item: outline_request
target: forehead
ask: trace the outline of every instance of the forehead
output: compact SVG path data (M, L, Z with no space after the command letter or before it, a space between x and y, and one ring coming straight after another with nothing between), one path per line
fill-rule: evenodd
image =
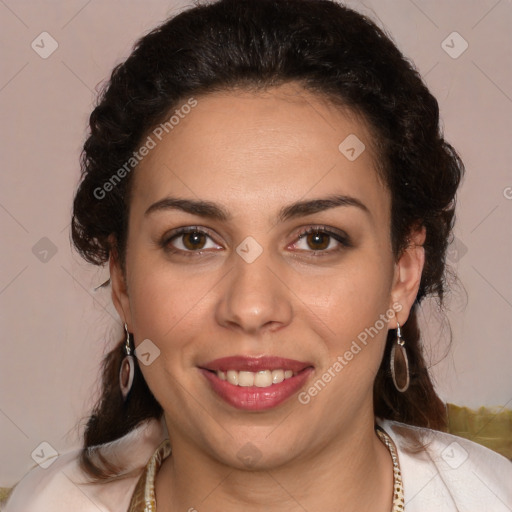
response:
M226 205L229 210L243 212L260 207L264 199L267 208L273 209L269 203L275 203L276 210L285 203L305 198L334 193L351 195L361 199L377 215L389 216L389 199L387 190L379 179L375 166L376 161L370 132L362 119L349 110L334 106L322 98L295 85L288 84L261 92L237 91L226 91L195 97L195 107L179 109L188 102L186 98L169 116L172 122L153 129L149 134L152 148L139 164L134 173L132 207L138 209L145 208L168 195L213 201Z

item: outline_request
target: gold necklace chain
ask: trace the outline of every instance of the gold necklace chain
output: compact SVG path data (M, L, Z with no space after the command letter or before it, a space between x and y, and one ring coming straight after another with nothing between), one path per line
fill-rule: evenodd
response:
M171 452L171 447L169 439L165 439L159 446L147 464L145 469L138 481L132 496L128 512L156 512L156 502L154 484L156 475L163 461ZM380 426L376 425L375 428L377 434L381 440L389 450L393 464L393 500L391 512L404 512L404 494L401 473L398 458L394 444L392 440L389 436Z
M376 425L375 429L378 436L386 446L390 452L393 464L393 499L392 512L404 512L405 508L404 501L404 493L401 472L395 446L389 435L378 425Z

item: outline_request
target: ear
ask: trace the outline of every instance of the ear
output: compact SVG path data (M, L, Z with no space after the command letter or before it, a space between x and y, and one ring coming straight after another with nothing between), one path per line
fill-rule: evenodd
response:
M115 238L111 235L109 238L111 250L110 249L109 265L112 294L112 301L123 323L126 323L129 331L133 332L130 306L128 293L125 276L120 262Z
M394 305L393 309L400 313L396 317L401 326L407 321L409 314L418 292L421 280L425 258L425 254L423 245L426 237L426 228L422 226L412 229L408 238L408 244L401 255L399 259L395 264L395 270L391 296ZM398 303L402 309L395 307Z

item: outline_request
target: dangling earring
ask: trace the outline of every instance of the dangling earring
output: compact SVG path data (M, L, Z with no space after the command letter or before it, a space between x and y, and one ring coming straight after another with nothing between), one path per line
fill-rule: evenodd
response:
M121 363L119 377L119 382L122 395L124 400L126 401L127 396L131 389L133 383L135 367L134 364L134 359L131 354L130 335L128 331L127 325L125 322L124 326L126 334L126 341L124 349L126 354Z
M397 336L396 343L394 343L391 350L390 365L392 379L396 389L400 392L404 392L408 389L410 381L408 360L406 350L404 346L405 342L402 338L400 326L397 321Z

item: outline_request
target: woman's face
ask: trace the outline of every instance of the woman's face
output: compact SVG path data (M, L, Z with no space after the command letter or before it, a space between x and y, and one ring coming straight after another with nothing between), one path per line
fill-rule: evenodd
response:
M244 92L217 93L195 98L195 107L182 109L171 129L152 131L153 145L134 172L126 260L126 288L117 261L111 261L114 303L133 334L143 376L165 412L170 437L188 450L198 450L228 464L240 467L247 462L268 467L310 454L373 418L372 387L382 356L388 329L396 327L396 318L403 325L415 296L423 262L421 251L408 251L397 263L392 253L390 235L390 193L377 176L369 133L362 122L290 83L259 94Z

